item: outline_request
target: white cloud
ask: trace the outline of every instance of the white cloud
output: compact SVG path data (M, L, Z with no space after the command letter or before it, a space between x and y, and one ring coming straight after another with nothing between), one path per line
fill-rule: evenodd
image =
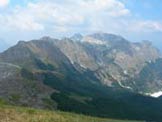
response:
M126 15L130 14L129 10L125 8L124 4L120 2L117 0L88 0L64 0L64 4L63 2L53 1L54 0L43 1L43 0L38 2L32 3L28 3L28 4L25 8L21 7L17 7L12 10L11 12L3 14L0 19L0 24L4 26L4 28L14 29L28 31L33 30L37 31L42 30L51 26L57 27L56 29L63 31L68 30L68 28L72 28L73 26L76 30L77 26L79 28L93 28L90 26L97 25L92 23L103 23L102 19L114 17L128 16ZM87 27L86 23L90 23ZM101 17L101 14L103 18L99 18Z
M83 0L80 0L80 3L78 3L82 6L80 7L89 10L87 11L91 10L91 12L104 12L109 16L116 17L128 15L130 14L130 11L127 9L126 9L125 5L117 0L92 0L87 1Z
M151 21L145 20L147 21L138 20L140 21L134 21L130 24L128 24L129 28L127 28L131 31L138 32L162 32L162 23L157 21Z
M34 16L38 18L36 19L39 19L43 21L46 21L54 23L60 25L70 24L74 25L75 23L78 24L82 22L83 21L83 17L75 13L74 12L74 11L70 9L72 8L67 7L66 9L66 7L56 3L50 2L45 2L47 3L42 2L38 3L34 4L35 3L30 3L28 4L28 8L27 13L29 13L31 15L36 15Z
M22 31L26 30L24 31L33 31L42 30L44 29L43 25L40 24L36 22L35 21L32 17L22 13L15 13L12 15L0 15L0 21L1 25L4 25L0 27L2 28L1 29L12 31L13 30Z
M0 7L4 7L8 5L9 4L9 0L0 0Z
M132 14L130 10L126 8L125 4L118 0L66 0L62 1L58 0L37 0L37 2L30 2L24 7L18 6L12 9L11 11L0 14L0 21L1 29L9 30L24 31L37 31L37 32L41 31L48 32L46 31L61 32L59 33L66 32L72 32L87 31L85 32L101 31L117 33L124 32L145 32L158 31L162 31L162 25L160 22L154 21L135 20L135 18ZM5 0L0 0L1 2Z

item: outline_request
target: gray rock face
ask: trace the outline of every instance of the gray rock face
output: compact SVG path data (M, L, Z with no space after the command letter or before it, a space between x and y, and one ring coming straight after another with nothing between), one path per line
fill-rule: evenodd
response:
M85 44L88 50L94 58L97 64L99 64L99 70L97 70L97 75L102 82L110 86L111 85L116 81L117 81L119 85L125 88L133 89L134 90L138 87L140 87L139 91L142 92L146 90L151 91L155 87L159 89L160 88L154 85L151 86L150 84L154 84L154 83L150 83L151 81L144 84L143 84L146 88L145 90L138 85L140 84L135 84L137 83L131 80L131 79L138 76L143 68L147 65L147 62L155 62L157 58L158 59L161 58L161 55L157 49L153 47L151 43L147 41L143 41L142 43L132 43L128 41L122 37L110 34L100 33L101 34L96 34L88 36L88 39L86 36L85 42L88 44ZM155 84L161 84L155 79L154 79ZM129 86L129 83L134 85ZM125 81L129 81L126 84ZM97 45L96 40L96 38L98 43Z

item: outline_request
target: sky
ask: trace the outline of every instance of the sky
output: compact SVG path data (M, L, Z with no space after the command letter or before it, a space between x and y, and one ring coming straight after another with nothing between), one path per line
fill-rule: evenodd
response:
M153 42L157 46L162 48L162 0L0 0L0 39L1 37L0 44L4 40L10 44L14 44L20 40L29 40L37 38L41 38L43 36L50 36L55 38L59 38L72 35L75 33L87 34L97 32L101 32L112 33L124 36L127 40L134 41L149 40Z

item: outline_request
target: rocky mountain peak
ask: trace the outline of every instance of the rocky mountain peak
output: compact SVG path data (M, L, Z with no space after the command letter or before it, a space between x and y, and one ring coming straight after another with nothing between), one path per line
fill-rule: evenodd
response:
M45 36L41 38L39 39L41 40L49 40L53 39L49 36Z
M76 41L78 41L82 40L83 36L79 33L75 33L72 37L69 38Z
M18 41L17 45L25 46L27 42L23 40L19 40L21 41Z
M150 62L154 61L160 57L160 55L156 48L155 48L147 42L137 43L133 43L128 41L124 38L118 35L113 34L101 33L97 33L89 35L83 36L80 34L76 34L70 38L64 38L60 40L58 39L54 39L50 37L43 37L40 39L29 41L30 42L21 41L15 46L9 49L0 55L0 60L10 63L22 66L27 66L31 68L37 68L36 64L40 63L40 64L44 63L43 66L49 65L53 65L56 69L65 69L63 68L66 64L68 68L69 67L74 68L79 71L84 71L89 70L93 72L96 78L97 78L104 84L111 86L114 82L118 82L120 86L125 87L129 87L131 86L127 83L123 85L124 81L129 80L130 77L134 77L138 75L147 63L145 62Z
M127 40L122 37L122 36L108 33L95 33L87 36L100 40L105 41L117 42L124 41L126 42Z

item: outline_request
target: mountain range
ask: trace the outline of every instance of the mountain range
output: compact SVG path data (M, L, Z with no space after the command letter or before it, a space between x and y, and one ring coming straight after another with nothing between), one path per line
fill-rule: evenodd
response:
M16 45L1 53L0 54L0 80L0 98L10 104L40 108L56 109L73 112L97 116L117 118L128 119L132 119L154 121L161 121L162 101L160 94L162 90L162 54L148 41L144 41L140 43L135 43L131 42L119 35L103 33L95 33L89 35L83 36L80 34L76 34L69 38L57 39L46 37L29 41L19 41Z

